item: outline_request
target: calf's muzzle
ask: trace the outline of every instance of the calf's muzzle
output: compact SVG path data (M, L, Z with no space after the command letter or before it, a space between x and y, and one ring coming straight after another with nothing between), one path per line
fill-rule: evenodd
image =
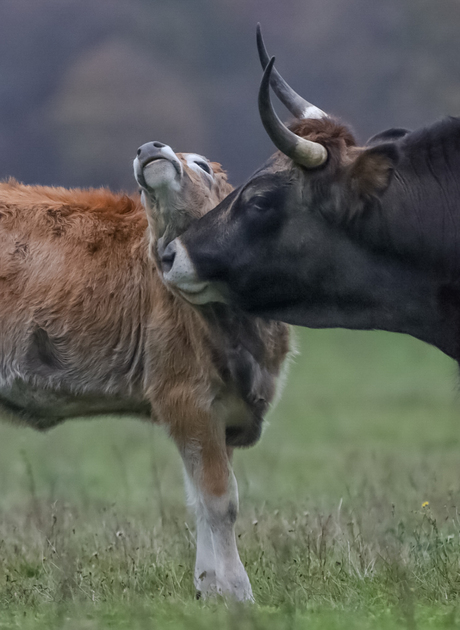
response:
M161 150L167 145L157 141L144 143L137 151L137 158L142 169L150 162L156 159L160 159L165 158Z

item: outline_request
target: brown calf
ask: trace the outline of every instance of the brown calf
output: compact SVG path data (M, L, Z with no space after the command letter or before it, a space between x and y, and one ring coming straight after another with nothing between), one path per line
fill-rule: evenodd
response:
M275 393L275 385L288 350L289 334L286 325L247 318L220 304L199 311L172 293L163 284L152 255L158 237L179 233L193 220L214 207L231 189L220 166L194 154L177 154L160 143L150 143L141 148L135 168L147 214L138 199L104 190L78 190L25 186L11 180L0 185L0 413L37 429L47 429L68 418L111 413L145 416L164 425L180 450L186 471L190 498L196 508L197 532L196 586L202 594L227 593L241 600L252 598L251 588L235 545L234 526L238 507L237 489L231 466L232 447L252 444L259 437L262 419Z

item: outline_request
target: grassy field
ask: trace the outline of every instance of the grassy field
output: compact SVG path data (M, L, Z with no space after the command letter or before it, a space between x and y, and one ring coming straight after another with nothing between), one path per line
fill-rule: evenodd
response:
M85 630L162 628L179 629L319 629L448 628L460 626L460 418L456 365L437 351L415 340L390 334L299 330L300 354L294 362L282 400L274 412L258 447L237 453L235 465L240 491L239 548L253 586L257 604L243 608L223 602L195 602L192 578L194 552L193 520L184 507L181 465L177 454L160 429L134 420L73 421L44 435L4 424L0 425L0 628Z

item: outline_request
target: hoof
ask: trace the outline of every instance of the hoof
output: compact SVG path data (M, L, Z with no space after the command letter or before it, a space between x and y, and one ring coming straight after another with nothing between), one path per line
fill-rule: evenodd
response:
M224 579L218 579L214 571L204 571L195 579L196 593L196 599L207 599L219 596L229 599L235 600L239 602L254 602L251 585L245 572L236 578L228 580Z

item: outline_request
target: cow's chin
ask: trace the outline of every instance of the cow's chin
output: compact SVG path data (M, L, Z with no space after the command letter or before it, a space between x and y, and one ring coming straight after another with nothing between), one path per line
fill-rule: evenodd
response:
M199 282L193 284L191 283L182 287L178 285L174 286L174 291L191 304L196 305L203 305L214 302L227 303L224 297L220 292L213 284L205 282Z
M176 182L178 175L177 169L172 162L167 159L156 159L148 164L143 170L143 175L147 186L151 189L155 189L166 186L169 187Z

